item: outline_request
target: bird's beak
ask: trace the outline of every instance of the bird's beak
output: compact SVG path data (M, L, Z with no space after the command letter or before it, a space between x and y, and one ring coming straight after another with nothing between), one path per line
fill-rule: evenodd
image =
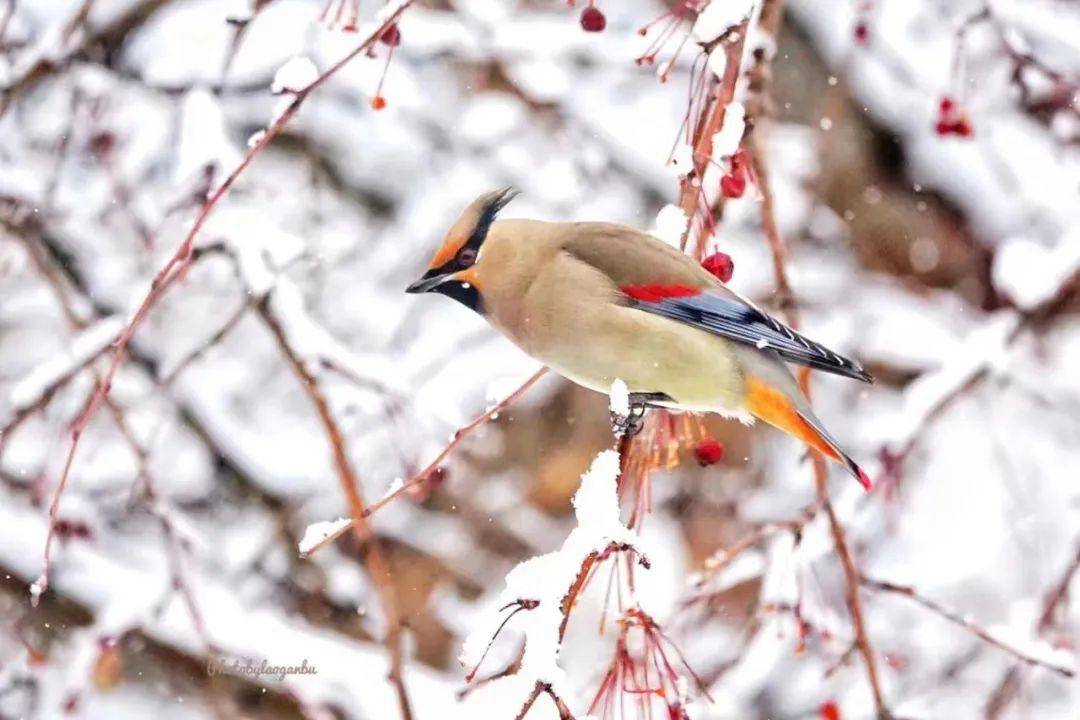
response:
M449 278L449 274L433 274L435 271L429 271L423 277L409 285L405 290L406 293L415 294L428 292Z

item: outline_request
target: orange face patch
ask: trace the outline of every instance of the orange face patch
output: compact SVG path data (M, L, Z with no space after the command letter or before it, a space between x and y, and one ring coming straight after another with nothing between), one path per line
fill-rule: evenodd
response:
M747 392L745 402L747 408L754 416L795 437L832 459L839 459L838 453L831 448L811 425L805 421L784 393L757 377L749 375L745 379Z
M447 237L443 244L435 253L429 266L430 269L434 269L439 268L451 261L468 240L466 236L451 235Z
M478 290L480 289L479 278L476 265L470 267L453 274L451 277L456 280L468 283Z

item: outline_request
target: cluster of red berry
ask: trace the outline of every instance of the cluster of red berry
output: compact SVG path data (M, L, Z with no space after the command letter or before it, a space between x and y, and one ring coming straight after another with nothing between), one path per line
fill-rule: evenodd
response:
M744 194L748 180L752 179L751 172L747 162L745 151L741 148L731 157L731 166L729 172L722 177L720 187L722 196L729 199L739 198Z
M947 96L942 98L939 104L939 113L935 128L936 133L940 136L956 135L960 137L970 137L973 132L973 128L966 114L958 107L953 99Z

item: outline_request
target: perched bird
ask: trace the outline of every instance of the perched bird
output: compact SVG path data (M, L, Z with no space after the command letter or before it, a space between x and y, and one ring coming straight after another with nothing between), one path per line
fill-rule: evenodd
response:
M800 335L731 290L684 253L632 227L602 222L555 223L521 219L495 220L516 193L508 188L484 194L471 203L450 229L423 277L407 288L408 293L434 292L449 296L476 311L529 355L582 386L607 394L617 378L630 389L631 405L642 411L646 404L695 412L713 412L749 423L758 417L844 465L868 490L870 479L840 447L813 412L785 361L868 382L873 379L860 365Z

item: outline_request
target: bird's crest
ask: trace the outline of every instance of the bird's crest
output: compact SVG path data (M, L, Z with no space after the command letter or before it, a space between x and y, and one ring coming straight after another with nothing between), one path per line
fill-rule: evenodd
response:
M469 267L475 260L491 226L497 215L519 192L508 186L501 189L485 193L472 202L464 211L448 232L442 245L435 254L429 266L429 271L436 271L440 274L455 272Z

